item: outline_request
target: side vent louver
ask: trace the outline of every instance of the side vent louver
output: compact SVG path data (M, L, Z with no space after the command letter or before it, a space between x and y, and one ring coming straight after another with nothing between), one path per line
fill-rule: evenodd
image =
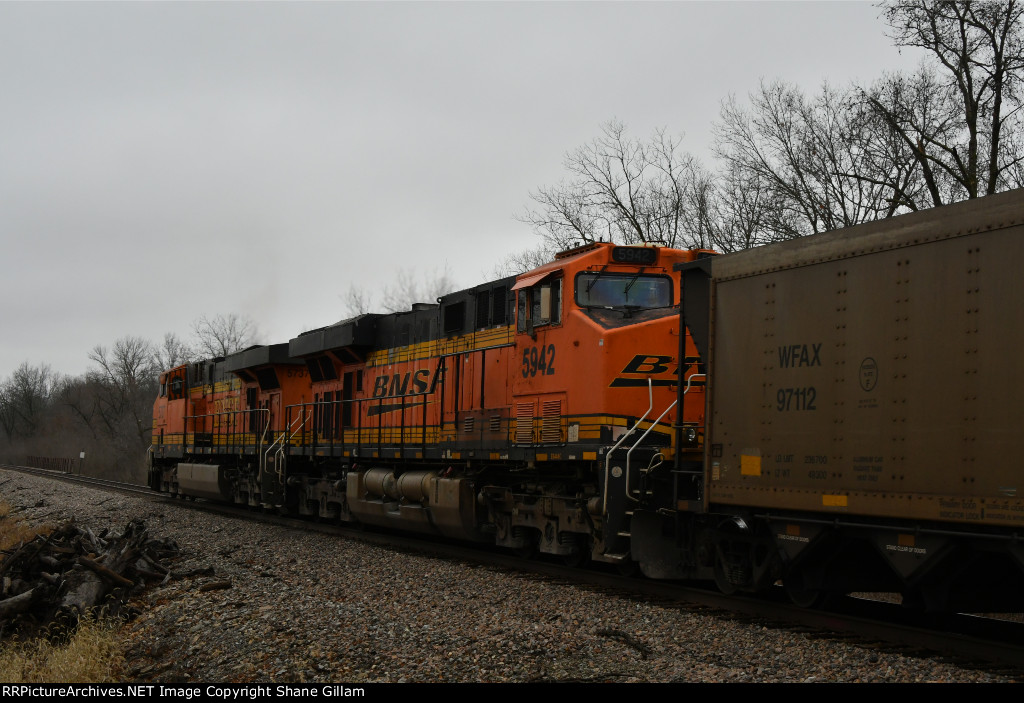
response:
M550 400L542 402L542 414L541 441L544 443L558 443L562 442L561 420L561 399L556 400Z
M533 440L533 403L518 403L516 406L516 423L515 442L518 444L530 444Z

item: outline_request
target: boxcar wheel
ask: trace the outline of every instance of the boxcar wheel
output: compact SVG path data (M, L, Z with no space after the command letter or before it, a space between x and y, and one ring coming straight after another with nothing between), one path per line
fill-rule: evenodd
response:
M793 604L801 608L816 609L823 606L827 597L827 592L820 589L806 587L802 572L796 570L790 572L783 580L783 586L788 597Z
M714 570L714 577L717 588L725 595L734 595L738 590L738 584L734 583L729 577L729 567L728 560L722 548L722 544L720 541L715 547Z

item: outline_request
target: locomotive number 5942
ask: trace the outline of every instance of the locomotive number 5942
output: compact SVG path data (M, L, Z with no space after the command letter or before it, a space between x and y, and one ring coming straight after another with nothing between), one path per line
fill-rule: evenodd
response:
M522 363L523 364L522 373L523 378L534 377L538 374L545 375L550 375L555 373L554 359L555 359L555 348L553 344L545 345L524 348L523 352Z

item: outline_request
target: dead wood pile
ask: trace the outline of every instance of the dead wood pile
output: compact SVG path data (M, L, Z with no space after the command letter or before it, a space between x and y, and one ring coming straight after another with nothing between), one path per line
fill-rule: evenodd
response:
M46 536L40 535L0 555L0 638L15 634L26 636L53 625L71 629L84 614L126 615L125 606L130 596L142 590L148 584L164 582L182 575L173 573L165 563L179 555L179 548L173 540L150 539L143 520L131 520L121 534L102 532L95 534L88 528L79 528L69 521Z

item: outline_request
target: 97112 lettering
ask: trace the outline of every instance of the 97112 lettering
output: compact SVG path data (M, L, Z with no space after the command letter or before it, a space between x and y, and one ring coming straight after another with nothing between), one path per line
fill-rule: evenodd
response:
M777 410L781 412L792 411L812 411L817 410L816 403L816 389L813 387L801 387L799 388L781 388L776 392Z

